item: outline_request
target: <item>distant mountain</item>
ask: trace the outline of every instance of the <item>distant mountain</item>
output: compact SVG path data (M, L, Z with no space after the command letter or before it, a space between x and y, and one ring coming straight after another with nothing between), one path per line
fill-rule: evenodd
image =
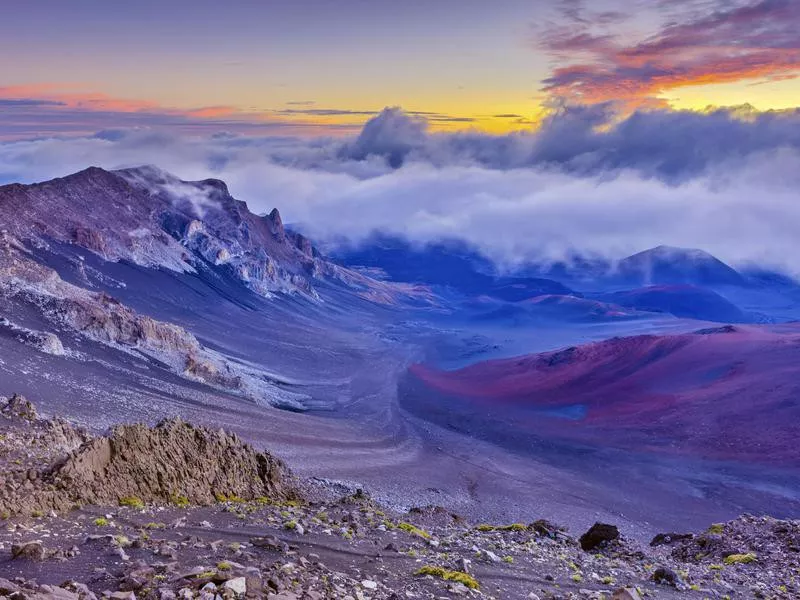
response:
M796 442L796 424L800 414L798 399L800 328L785 326L777 333L761 327L722 327L678 335L648 335L620 338L538 354L482 362L454 371L441 371L422 365L415 366L405 391L406 407L427 418L440 419L453 428L465 428L497 442L531 449L532 439L564 439L637 451L776 465L800 465L800 449Z
M626 309L621 306L575 296L553 295L542 295L527 300L516 302L503 302L490 298L482 297L466 303L465 308L474 313L476 318L482 321L506 323L515 325L538 324L550 324L587 323L625 320L643 317L647 314L636 310Z
M304 236L285 230L277 208L264 218L251 213L245 203L232 198L224 182L213 179L194 182L185 181L151 166L110 172L94 167L69 176L33 185L14 184L0 187L0 216L7 232L19 239L69 243L93 252L108 261L128 261L137 265L192 273L204 264L219 268L259 294L299 291L314 296L314 279L351 277L338 267L324 260Z
M738 270L755 286L766 288L777 289L800 291L800 282L791 276L781 272L764 268L750 266Z
M708 289L692 285L656 285L646 287L598 295L598 299L624 307L644 311L668 313L678 317L721 322L741 323L752 322L753 318L716 292Z
M611 274L612 278L639 285L675 285L686 284L702 286L729 285L746 286L747 282L745 277L728 265L703 250L679 248L662 245L633 255L621 260Z
M445 287L469 296L483 295L514 302L546 294L579 295L563 284L547 278L497 275L494 263L464 241L452 240L423 244L414 244L402 238L385 234L375 234L358 245L343 245L331 252L332 256L346 266L377 269L392 281L422 284Z

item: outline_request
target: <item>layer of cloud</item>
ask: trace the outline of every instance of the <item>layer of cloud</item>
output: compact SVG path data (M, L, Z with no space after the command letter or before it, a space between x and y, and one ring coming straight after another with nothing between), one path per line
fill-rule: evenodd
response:
M15 180L29 182L59 176L93 165L112 168L152 163L185 179L223 178L234 194L260 213L279 206L286 221L298 223L317 240L362 239L375 230L400 233L420 242L454 236L472 242L503 264L534 256L556 257L573 249L617 257L660 244L701 247L735 263L754 261L800 271L800 241L796 233L800 210L795 194L800 182L800 113L757 113L747 110L700 113L659 111L639 112L619 121L606 105L558 110L537 133L494 136L472 132L452 134L430 133L423 118L389 108L367 124L359 136L347 139L243 136L239 135L183 136L152 130L105 130L89 137L42 139L0 143L0 183Z
M744 81L769 81L794 78L800 74L800 31L796 26L800 19L800 4L795 0L675 0L659 3L666 16L659 27L643 37L627 34L620 23L623 18L615 11L603 13L591 12L581 0L562 0L562 22L537 36L537 45L551 54L557 63L550 76L544 80L543 90L552 97L567 98L574 102L592 103L615 101L631 106L664 104L659 95L681 87Z
M0 86L0 108L3 112L0 121L0 140L15 140L30 137L85 135L107 127L128 128L160 128L183 134L226 131L252 135L278 134L283 135L319 135L321 131L344 134L355 132L359 126L345 123L321 123L314 118L322 116L373 116L375 112L319 109L245 110L229 106L210 106L187 109L179 109L161 106L153 102L112 97L105 94L76 91L50 84L23 86Z
M244 110L230 106L210 106L187 109L165 107L153 102L118 98L99 93L87 93L49 84L24 86L0 86L0 108L3 112L0 121L0 140L10 141L32 137L84 135L106 128L158 128L181 134L198 134L224 131L248 135L290 135L294 136L345 135L357 132L366 120L379 114L380 110L349 109L317 107L314 101L296 101L287 103L287 109ZM428 111L409 111L409 115L420 117L437 124L469 124L475 122L475 118Z

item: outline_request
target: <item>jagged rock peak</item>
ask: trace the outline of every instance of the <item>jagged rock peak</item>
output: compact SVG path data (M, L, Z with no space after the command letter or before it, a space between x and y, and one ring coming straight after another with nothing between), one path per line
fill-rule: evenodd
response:
M213 178L209 178L198 182L203 186L217 190L221 194L225 196L231 196L228 188L226 183L219 179Z
M286 234L285 230L279 210L274 207L267 217L270 223L270 228L272 233L278 238L285 238Z
M273 210L269 213L268 217L274 224L282 229L283 227L282 219L278 208L273 208Z

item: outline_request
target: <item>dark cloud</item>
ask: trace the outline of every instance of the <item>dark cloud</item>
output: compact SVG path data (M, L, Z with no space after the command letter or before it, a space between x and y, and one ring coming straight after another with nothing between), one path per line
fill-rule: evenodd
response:
M378 115L380 111L370 110L335 109L313 108L307 108L303 109L283 109L274 112L284 115L334 116L365 116L372 117ZM419 117L423 117L426 121L437 122L469 123L476 120L471 117L465 117L453 116L436 112L418 111L404 111L404 114Z
M8 109L19 108L44 107L61 106L65 105L61 102L49 100L20 98L22 99L8 99L0 98L0 108Z
M427 130L427 121L420 117L403 112L399 107L385 108L380 114L367 122L359 135L354 142L347 144L341 149L340 154L343 158L355 160L363 160L370 156L379 156L384 158L389 165L394 168L401 166L406 158L413 150L425 147L428 141Z
M638 111L620 120L614 103L558 107L543 123L538 130L502 136L494 136L476 132L428 133L425 120L395 108L387 109L369 121L355 140L344 144L338 152L339 158L358 161L371 157L383 159L392 169L409 162L427 162L437 166L458 165L475 165L495 169L538 167L555 168L573 173L591 175L632 169L647 177L657 177L671 184L676 184L724 165L733 165L750 155L787 148L800 150L800 110L758 112L747 106L734 109L721 109L705 112L658 110Z
M377 111L367 111L344 109L332 109L310 108L305 108L303 109L285 109L274 111L279 114L292 115L332 116L371 116L375 115Z

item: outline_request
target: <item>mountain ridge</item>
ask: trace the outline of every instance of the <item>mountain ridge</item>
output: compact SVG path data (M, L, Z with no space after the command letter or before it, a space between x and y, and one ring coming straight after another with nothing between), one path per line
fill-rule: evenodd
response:
M52 240L74 244L111 261L125 260L151 268L165 268L179 272L195 271L202 262L225 269L257 293L267 296L276 292L302 292L315 297L314 280L324 278L341 280L342 269L324 260L303 235L285 230L277 208L268 217L259 217L250 212L245 203L232 197L225 183L219 180L185 181L151 166L112 171L91 167L72 175L30 185L14 184L0 187L0 209L3 213L4 228L19 239L46 242Z

